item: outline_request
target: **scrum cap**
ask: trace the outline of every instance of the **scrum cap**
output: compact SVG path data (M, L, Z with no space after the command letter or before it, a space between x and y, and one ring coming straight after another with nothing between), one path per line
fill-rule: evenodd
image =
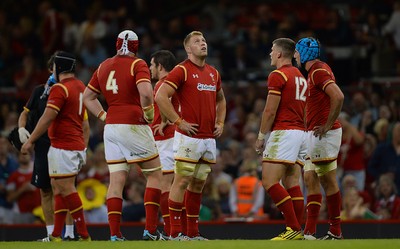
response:
M138 37L135 32L134 32L130 30L125 30L120 33L119 34L116 43L116 50L121 52L119 53L125 55L127 55L129 52L137 54L139 44Z
M299 52L300 56L300 61L302 64L320 57L320 46L319 42L315 39L310 37L306 37L308 38L303 38L298 41L296 45L296 50Z
M61 51L56 54L54 58L55 70L54 74L55 74L56 81L59 82L59 75L62 73L71 73L75 72L76 59L75 56L69 53L62 51Z

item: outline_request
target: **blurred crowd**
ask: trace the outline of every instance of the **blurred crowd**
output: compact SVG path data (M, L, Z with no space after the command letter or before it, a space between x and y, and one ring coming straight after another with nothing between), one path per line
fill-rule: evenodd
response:
M343 140L338 162L343 204L342 219L400 219L400 198L397 191L400 187L400 83L400 46L400 1L287 1L283 3L276 1L184 1L180 0L94 1L51 1L25 0L17 1L5 0L0 2L0 131L0 223L26 223L41 222L39 191L29 184L32 171L32 158L20 155L8 142L6 136L17 124L18 118L35 85L46 83L48 76L46 61L54 51L62 49L78 55L77 77L87 84L94 69L106 58L115 54L115 39L120 30L131 29L138 34L140 42L138 55L149 63L150 55L161 48L171 50L179 60L185 59L182 41L185 35L192 30L200 30L207 40L209 48L208 62L221 72L227 104L227 116L224 133L217 143L219 154L203 193L201 220L222 220L227 217L263 219L282 219L280 213L266 194L257 196L257 205L261 202L259 212L244 216L235 205L235 186L240 177L249 176L259 178L261 162L254 149L267 93L265 82L270 71L269 48L276 37L289 37L295 40L305 36L316 36L323 46L322 60L329 62L345 97L345 103L340 118L343 129ZM104 124L89 115L91 134L87 165L83 168L78 177L77 186L84 203L88 222L107 222L107 211L105 205L105 191L109 178L102 140ZM124 195L123 221L142 221L144 216L143 197L145 179L138 169L131 169ZM390 81L369 81L377 77L392 77ZM321 219L326 219L326 213L321 212Z

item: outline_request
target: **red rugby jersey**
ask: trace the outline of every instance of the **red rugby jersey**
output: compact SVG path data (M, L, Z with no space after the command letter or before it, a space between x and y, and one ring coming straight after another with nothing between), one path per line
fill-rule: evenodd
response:
M184 120L190 123L195 123L199 125L197 134L192 137L196 138L214 138L213 132L215 127L216 117L216 94L221 88L221 79L217 70L213 67L207 64L202 67L196 65L187 59L175 67L168 75L164 83L169 85L175 89L178 96L181 109L182 117ZM178 132L184 133L177 128Z
M330 84L336 84L335 77L330 67L326 63L319 61L312 65L308 73L308 78L309 96L307 99L307 129L312 130L316 126L320 126L326 123L329 115L330 109L330 100L329 96L325 92L325 88ZM331 129L336 129L341 127L341 125L337 119Z
M83 103L83 94L85 86L79 79L73 77L63 80L52 87L47 103L47 108L52 108L58 112L57 116L50 126L48 133L52 146L56 148L67 150L84 150L85 146L82 125L86 109Z
M305 112L307 85L307 81L296 67L289 65L285 65L271 72L268 78L268 85L269 95L277 95L281 96L281 100L276 115L272 128L272 130L287 130L292 129L301 130L305 130L304 118Z
M99 94L103 94L106 100L108 106L106 122L108 124L147 124L143 117L143 113L140 101L140 95L136 85L145 82L150 83L150 74L149 69L145 61L136 57L117 55L102 62L93 75L88 85L89 88Z

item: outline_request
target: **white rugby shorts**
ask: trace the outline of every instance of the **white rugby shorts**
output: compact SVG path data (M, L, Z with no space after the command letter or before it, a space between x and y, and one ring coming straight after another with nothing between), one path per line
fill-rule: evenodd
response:
M203 139L195 138L190 137L176 131L175 132L174 141L173 145L174 155L175 160L180 161L192 163L202 163L215 164L216 160L216 142L214 138L207 138Z
M170 139L162 140L155 141L158 151L163 172L173 172L175 164L173 147L174 139L175 138L168 138Z
M104 130L104 135L105 157L108 164L114 164L127 162L127 164L144 162L152 159L158 157L158 152L151 129L148 125L112 124L106 124Z
M305 160L307 153L306 132L301 130L276 130L272 131L266 143L265 149L263 153L263 162L270 162L286 164L293 164L297 163L303 166L305 162Z
M86 151L73 151L60 149L50 146L48 153L48 159L49 173L50 177L64 177L77 175L82 167L86 164Z
M340 148L342 136L342 128L332 130L328 131L321 139L313 135L313 131L307 131L308 149L308 154L310 157L312 163L324 162L328 162L333 161L337 159Z

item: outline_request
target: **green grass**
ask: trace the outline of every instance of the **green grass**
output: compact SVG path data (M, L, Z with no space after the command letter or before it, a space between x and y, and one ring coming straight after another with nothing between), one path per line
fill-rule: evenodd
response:
M0 242L0 249L28 249L32 248L49 249L76 249L80 248L89 249L115 249L168 249L175 249L179 248L192 249L234 249L238 248L253 249L298 249L302 248L309 249L367 249L389 249L400 248L400 239L365 239L361 240L324 241L284 241L254 240L223 240L201 241L184 241L180 242L172 241L148 241L150 242L142 241L110 242L106 241L78 242L71 242L53 243L31 242Z

